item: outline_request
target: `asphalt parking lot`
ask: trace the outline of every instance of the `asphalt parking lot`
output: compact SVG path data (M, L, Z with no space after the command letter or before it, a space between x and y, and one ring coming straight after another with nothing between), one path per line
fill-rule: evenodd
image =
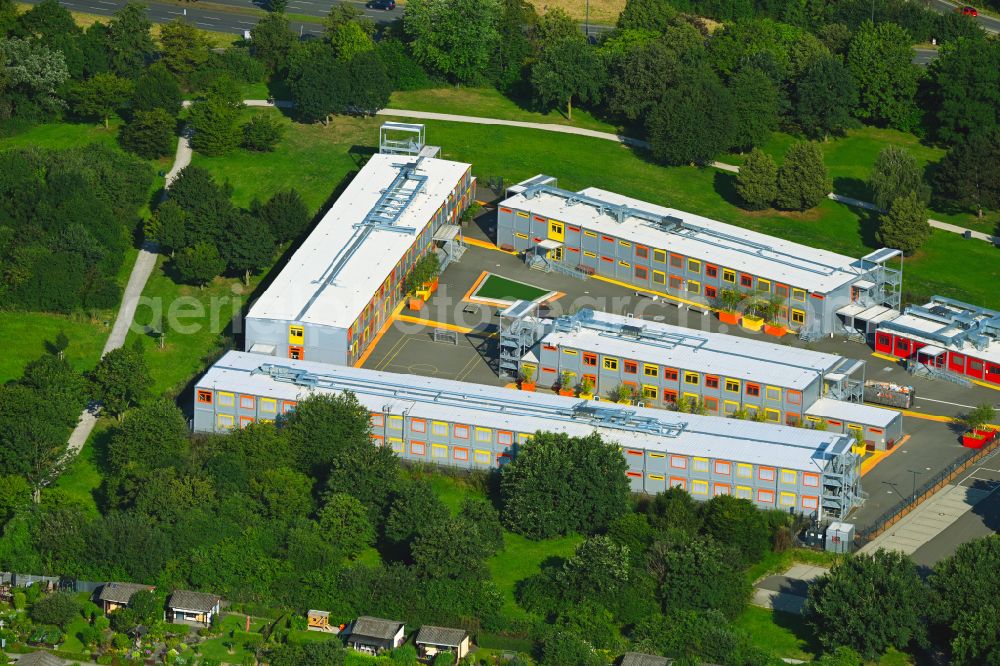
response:
M441 277L439 290L420 313L406 310L385 333L364 366L394 372L439 376L470 382L505 385L511 380L497 376L496 353L497 308L470 303L465 298L484 271L564 294L548 305L548 316L568 314L585 307L693 328L746 337L760 335L720 323L715 316L694 311L664 299L655 299L626 288L596 279L583 280L560 274L545 273L529 269L519 257L471 244L460 262L451 264ZM807 344L793 336L786 336L781 343L866 360L866 378L913 385L918 399L904 419L904 430L909 436L865 474L862 485L869 498L849 519L861 529L872 525L882 514L910 498L923 483L970 452L961 446L958 430L949 420L980 403L1000 404L1000 392L979 385L969 388L948 382L912 376L899 364L874 355L869 347L840 337L827 338ZM465 237L489 243L491 231L488 215L480 218L480 226L473 224L464 228ZM435 339L434 328L412 320L416 318L432 321L444 331L449 331L448 339ZM984 522L995 525L996 510ZM977 528L971 524L964 529L972 534ZM992 501L983 511L997 504Z

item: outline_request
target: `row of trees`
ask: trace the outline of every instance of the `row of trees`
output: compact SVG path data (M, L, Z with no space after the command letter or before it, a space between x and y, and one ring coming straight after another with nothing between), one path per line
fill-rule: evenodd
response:
M223 273L241 276L248 283L250 275L267 267L274 257L277 246L297 238L308 226L310 218L307 206L294 188L276 193L266 202L253 201L249 210L239 208L232 203L230 185L217 185L209 172L197 166L188 166L180 172L171 185L169 198L159 206L144 227L145 236L159 244L162 251L171 254L178 277L183 281L202 286Z
M72 312L82 308L113 308L121 294L116 278L138 221L139 208L147 202L154 175L147 163L104 145L92 144L85 147L59 150L17 149L0 153L0 278L0 308L63 312Z

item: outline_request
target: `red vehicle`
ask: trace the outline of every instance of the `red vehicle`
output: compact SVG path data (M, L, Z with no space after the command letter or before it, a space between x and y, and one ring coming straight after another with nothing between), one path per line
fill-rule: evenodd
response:
M962 15L974 17L978 17L978 13L977 9L971 6L964 6L956 9L956 11L959 11Z

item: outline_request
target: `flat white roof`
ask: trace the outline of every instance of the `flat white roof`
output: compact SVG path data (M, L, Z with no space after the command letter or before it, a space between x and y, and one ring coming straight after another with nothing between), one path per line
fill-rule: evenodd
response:
M374 230L347 261L333 280L329 280L329 271L358 232L354 226L363 220L398 174L397 165L415 162L417 158L399 155L375 154L355 177L263 294L255 301L248 314L248 318L299 322L346 328L352 324L416 239L416 235L386 230ZM427 177L425 184L399 218L397 226L415 228L418 236L470 168L468 164L425 157L416 173Z
M615 218L593 206L582 203L568 203L566 197L543 191L529 198L515 188L508 190L515 193L499 204L653 247L663 249L814 292L827 293L862 276L860 260L828 251L810 247L682 211L660 206L590 186L578 193L616 205L625 205L665 217L677 218L690 227L679 232L670 232L656 228L644 219L628 216L621 224Z
M630 359L759 382L794 389L803 389L843 360L841 356L707 331L701 331L653 321L589 310L580 312L583 323L578 330L564 332L556 330L545 336L541 343L559 346L566 346ZM597 327L587 327L587 320L613 326L641 326L651 336L638 338L601 332ZM659 334L665 337L660 339L652 337ZM675 335L676 344L669 343Z
M827 418L831 418L845 422L885 428L901 417L899 412L892 410L863 404L825 398L820 398L806 410L806 414Z
M849 451L850 441L845 435L769 424L589 401L540 393L521 393L510 389L414 375L388 373L366 369L269 357L230 350L198 382L196 388L239 392L285 400L300 400L314 393L337 393L349 386L364 407L372 412L405 413L416 417L463 423L519 432L553 431L582 436L597 431L609 441L682 455L700 456L821 471L832 455ZM579 404L610 409L656 420L666 426L687 425L682 433L675 437L594 425L590 421L563 416ZM336 380L339 388L313 388L277 380L268 374L250 374L263 364L275 362L284 367L297 369Z

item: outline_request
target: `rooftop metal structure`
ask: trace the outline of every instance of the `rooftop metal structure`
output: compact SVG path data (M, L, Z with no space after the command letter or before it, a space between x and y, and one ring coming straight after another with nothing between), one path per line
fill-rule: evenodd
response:
M909 327L897 320L891 320L884 323L885 328L915 333L943 344L960 346L967 342L980 351L984 351L992 344L1000 342L1000 312L940 296L934 296L929 303L922 306L911 305L906 308L903 315L911 315L932 324L918 329Z
M418 156L425 144L425 128L424 124L406 123L389 121L382 124L379 131L379 152L385 154L394 154Z

